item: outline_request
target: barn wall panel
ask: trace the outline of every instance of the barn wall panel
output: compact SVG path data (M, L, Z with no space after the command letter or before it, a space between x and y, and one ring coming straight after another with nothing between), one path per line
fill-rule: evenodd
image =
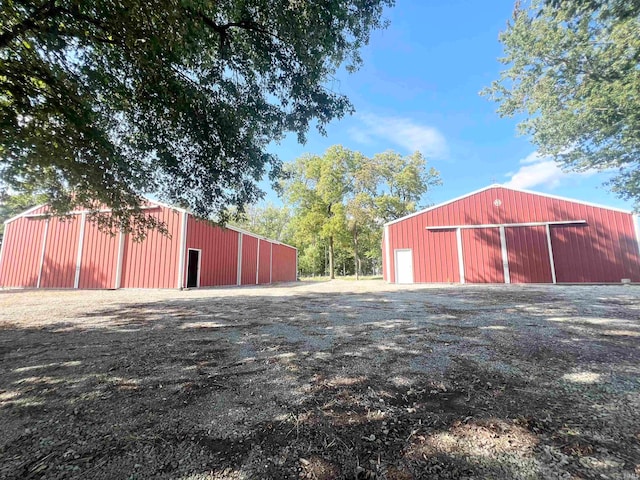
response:
M122 288L176 288L178 275L178 254L181 232L181 216L180 212L164 207L148 210L148 214L165 223L169 235L164 235L157 230L149 231L146 238L140 242L135 241L131 235L127 235L124 244L122 276Z
M259 284L266 284L270 283L271 275L270 267L271 265L271 255L272 243L268 241L262 240L260 242L259 267Z
M201 249L201 263L200 286L237 285L238 251L238 232L228 229L224 229L205 221L198 220L189 215L187 226L187 239L186 244L187 248ZM185 261L185 275L186 273L186 259Z
M75 215L68 218L60 218L54 217L49 220L49 224L42 271L41 288L73 288L75 281L79 239L82 220L82 215Z
M510 278L511 283L552 283L552 275L547 242L546 227L542 226L535 226L531 227L515 227L505 228L505 236L507 247Z
M462 231L462 240L464 264L465 280L468 283L504 283L504 274L501 249L500 232L498 228L485 228L483 229L467 229Z
M87 219L85 226L80 275L79 280L79 288L84 289L101 289L114 288L117 265L117 261L119 238L119 234L112 235L99 230L97 224Z
M388 281L395 282L395 249L412 249L414 282L419 283L444 282L459 282L459 271L457 257L457 247L455 230L433 231L427 231L425 222L423 217L417 216L389 226L390 250L390 271L386 273ZM386 260L383 267L386 268Z
M294 248L280 244L274 243L273 246L273 254L272 267L273 269L272 282L291 282L296 281L297 276L296 267L296 258L297 252Z
M43 218L23 218L15 219L5 227L4 243L0 263L0 287L36 287L41 258L43 235L46 222Z
M258 242L258 238L243 233L242 248L242 264L241 285L256 285L257 254Z

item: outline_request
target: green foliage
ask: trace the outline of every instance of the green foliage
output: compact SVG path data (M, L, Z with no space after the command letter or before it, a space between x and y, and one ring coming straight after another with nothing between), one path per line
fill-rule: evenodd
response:
M230 221L231 224L267 238L290 244L293 238L293 234L291 225L292 217L291 210L287 207L276 207L272 203L262 207L253 205L248 207L239 219Z
M553 156L565 169L581 171L593 169L618 171L609 185L622 197L640 203L640 2L621 0L552 0L544 2L534 0L528 8L517 6L505 32L499 35L506 54L500 61L508 67L491 87L481 92L498 102L500 115L507 116L524 113L527 118L518 125L521 132L530 136L541 154Z
M7 0L0 3L0 168L3 180L15 191L43 190L57 213L79 208L112 207L114 215L100 217L104 227L129 229L132 221L148 227L158 226L138 208L142 195L152 193L165 200L191 209L196 214L225 221L229 204L243 208L263 196L256 184L267 172L273 181L281 172L281 160L266 151L267 144L293 131L302 142L312 120L322 132L329 121L353 111L348 99L324 86L342 64L352 71L361 64L359 49L368 42L371 29L383 28L382 9L393 4L393 0L339 0L330 2L277 0L176 1L160 0Z
M359 275L363 268L372 273L381 265L381 224L417 210L420 197L432 187L441 183L438 172L432 168L428 169L424 157L418 152L405 157L390 151L378 154L371 158L339 146L333 146L322 155L305 155L286 167L288 179L281 184L285 202L293 211L293 244L299 248L301 271L306 274L328 274L332 279L336 268Z

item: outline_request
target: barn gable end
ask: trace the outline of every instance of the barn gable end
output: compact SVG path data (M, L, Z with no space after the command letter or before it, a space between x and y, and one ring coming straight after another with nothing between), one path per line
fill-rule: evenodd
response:
M618 283L624 278L640 283L640 254L636 224L630 212L564 198L492 185L483 189L388 223L385 227L383 259L384 277L389 282L396 283L396 275L406 277L406 272L412 269L412 281L418 283L443 282L476 283L571 283L594 282ZM399 262L396 251L411 251L411 266L408 254L403 253Z

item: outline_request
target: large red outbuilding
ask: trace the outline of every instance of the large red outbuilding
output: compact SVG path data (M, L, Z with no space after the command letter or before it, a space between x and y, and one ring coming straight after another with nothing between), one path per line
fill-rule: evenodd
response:
M113 235L100 231L85 211L72 212L68 218L49 217L46 206L37 207L6 221L4 239L0 252L0 287L105 289L122 288L174 288L228 285L252 285L295 281L297 277L297 250L293 247L232 227L222 228L195 218L185 210L150 201L145 208L149 214L164 222L168 231L168 236L154 230L141 242L136 242L130 235L121 233Z
M640 236L638 224L631 212L545 194L493 185L391 222L384 225L383 248L383 272L385 280L392 283L420 283L443 282L474 283L573 283L594 282L601 283L640 282Z

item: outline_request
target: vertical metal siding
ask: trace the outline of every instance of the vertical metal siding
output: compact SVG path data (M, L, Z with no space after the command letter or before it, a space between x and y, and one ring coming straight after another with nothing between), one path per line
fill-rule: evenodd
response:
M532 227L515 227L505 228L506 242L509 262L510 278L511 283L552 283L551 267L547 243L546 227L542 226L534 226Z
M484 229L470 229L462 230L462 238L465 279L467 283L504 283L504 276L499 228L486 228Z
M280 244L274 243L273 246L273 253L272 266L273 270L272 279L272 283L281 282L291 282L296 281L297 276L296 267L296 260L297 252L294 248Z
M201 263L200 286L206 286L237 285L238 249L238 239L239 233L228 229L223 229L205 221L197 220L189 214L188 219L186 248L201 249ZM187 271L187 265L185 259L185 276Z
M180 212L164 207L158 207L157 209L149 210L148 214L157 218L166 224L169 236L163 235L156 230L148 232L147 236L142 242L135 242L131 235L127 235L124 245L121 286L125 288L176 288L178 261L178 253L180 241Z
M40 286L43 288L73 288L75 279L79 238L81 219L81 215L75 215L68 218L51 218L49 224Z
M626 213L499 187L494 187L440 207L389 225L390 257L389 281L394 282L394 249L411 248L414 253L414 274L416 282L458 281L455 233L426 231L425 226L466 225L541 222L572 220L586 220L586 226L551 226L551 234L558 282L619 282L623 278L629 278L633 281L640 282L640 254L637 246L632 216ZM527 281L542 279L546 264L527 267L532 275ZM539 248L539 239L523 239L522 248ZM501 263L496 263L497 274L486 276L504 281ZM517 270L516 277L520 282L526 280ZM548 256L540 254L541 262L548 262ZM470 233L464 231L465 238L470 242ZM516 235L507 228L506 232L512 237ZM528 256L534 257L539 254L531 251ZM478 262L475 257L470 257L469 262ZM510 251L508 256L513 257L516 252ZM500 235L497 231L486 235ZM495 200L500 200L500 205L495 205ZM496 247L490 242L491 251ZM491 258L495 253L488 252ZM479 268L477 263L473 268Z
M85 226L84 238L79 283L79 288L84 289L107 289L114 288L117 265L119 234L112 235L99 230L97 224L87 219Z
M45 225L45 220L41 218L26 218L22 217L7 224L3 241L3 249L0 267L0 287L36 287L41 257L43 233Z
M258 244L258 238L243 233L242 250L242 261L241 284L244 285L255 285L256 281L257 254Z
M271 242L262 240L260 242L260 247L258 281L259 284L269 284L271 276L270 268Z

